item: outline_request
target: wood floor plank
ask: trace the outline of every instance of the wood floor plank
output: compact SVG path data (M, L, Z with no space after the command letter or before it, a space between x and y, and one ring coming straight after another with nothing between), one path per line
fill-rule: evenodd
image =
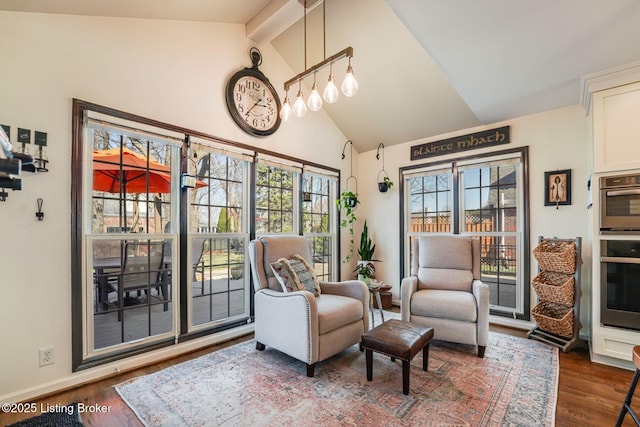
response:
M572 426L610 426L614 425L634 372L609 366L593 363L589 359L588 347L584 346L566 353L560 352L560 363L556 423L557 427ZM85 413L82 417L85 425L97 427L114 426L125 426L138 427L143 425L133 412L114 390L113 386L126 380L158 371L174 364L180 363L240 342L252 339L252 334L240 338L141 368L35 400L36 404L69 404L73 402L82 402L88 405L95 404L106 405L111 408L109 413ZM10 414L0 413L0 427L27 418L33 414ZM491 325L491 331L526 337L525 331ZM640 391L631 406L640 407ZM623 426L636 426L628 415Z

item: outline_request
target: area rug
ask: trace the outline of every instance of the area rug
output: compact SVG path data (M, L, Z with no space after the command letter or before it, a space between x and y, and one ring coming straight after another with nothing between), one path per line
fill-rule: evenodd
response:
M422 353L418 354L411 363L409 396L402 395L402 362L374 353L372 382L366 380L365 357L357 345L317 365L315 377L308 378L303 363L268 347L265 351L257 351L253 340L226 348L184 363L117 385L115 389L146 426L384 426L554 426L558 371L558 349L536 341L491 332L484 359L476 357L475 347L436 341L432 341L427 372L422 371Z

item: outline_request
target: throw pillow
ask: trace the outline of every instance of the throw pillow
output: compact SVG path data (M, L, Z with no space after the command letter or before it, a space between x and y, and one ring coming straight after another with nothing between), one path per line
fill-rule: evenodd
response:
M301 256L296 254L289 259L280 258L276 263L272 263L271 266L275 276L283 288L283 292L289 292L297 290L306 290L313 293L316 296L320 296L321 290L316 276L310 264Z
M281 286L283 292L290 292L297 291L298 287L295 281L295 276L291 274L289 269L285 267L285 264L281 261L285 259L281 259L277 261L270 264L272 270L276 279Z

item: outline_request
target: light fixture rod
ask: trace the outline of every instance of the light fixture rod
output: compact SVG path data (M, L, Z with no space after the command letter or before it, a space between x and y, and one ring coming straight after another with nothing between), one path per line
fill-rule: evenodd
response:
M284 83L284 90L286 91L296 82L305 78L310 75L316 71L318 71L331 63L336 61L344 57L353 58L353 48L350 46L337 53L317 64L307 69L303 72L297 75Z

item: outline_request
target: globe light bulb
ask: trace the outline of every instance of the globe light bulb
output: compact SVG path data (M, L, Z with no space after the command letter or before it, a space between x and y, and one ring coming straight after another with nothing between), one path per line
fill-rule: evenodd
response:
M292 110L288 96L286 96L282 105L282 107L280 113L280 117L285 123L289 120Z
M330 74L328 82L323 92L323 97L326 102L330 104L334 103L338 100L339 94L338 88L335 84L335 80L333 74Z
M298 117L302 117L306 114L307 110L307 107L303 97L302 90L298 90L297 98L292 108L294 114Z
M352 97L356 93L358 89L358 85L353 72L351 65L349 65L347 69L347 73L341 87L343 94L348 97Z
M308 106L311 111L317 111L321 109L322 107L322 98L319 93L317 85L314 81L313 87L312 85L312 90L307 103Z

